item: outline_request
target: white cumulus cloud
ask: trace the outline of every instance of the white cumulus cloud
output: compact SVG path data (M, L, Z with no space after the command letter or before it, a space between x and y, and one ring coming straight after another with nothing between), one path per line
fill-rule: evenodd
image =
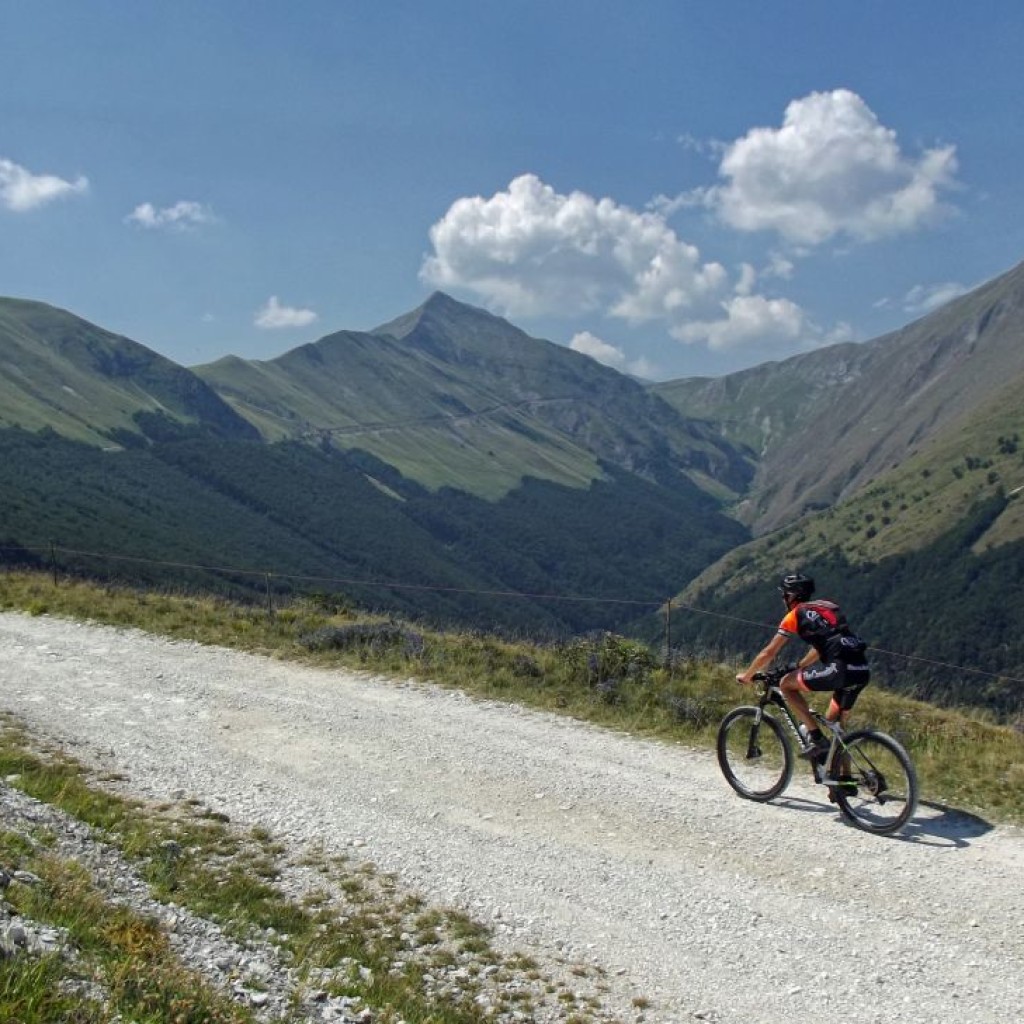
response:
M941 193L955 186L956 160L955 146L939 146L914 157L901 150L895 131L883 125L861 97L846 88L827 92L817 92L788 104L781 128L756 127L727 147L718 170L725 182L706 191L704 199L728 226L744 231L774 231L791 243L815 245L842 234L861 242L920 228L942 212Z
M598 314L635 324L659 325L676 340L722 350L748 344L766 347L792 341L806 348L832 338L792 300L761 294L760 281L790 277L794 264L776 253L762 270L743 262L732 275L720 263L704 260L697 248L679 237L656 208L640 212L607 198L598 199L580 191L561 194L534 175L526 173L489 198L478 196L458 199L429 231L433 249L421 265L421 278L436 287L473 292L487 304L510 316L573 316ZM586 331L575 336L570 346L611 366L645 377L655 371L641 359L630 362L622 351Z
M698 249L681 241L658 213L636 211L606 198L598 199L579 191L562 195L530 173L513 179L506 190L489 197L459 198L429 231L434 253L426 258L420 272L424 280L438 287L468 289L509 315L573 314L600 311L635 321L655 319L707 302L720 288L727 275L718 263L702 263Z
M282 306L276 296L271 296L266 304L256 312L254 319L254 326L264 329L297 328L308 326L317 320L318 316L313 310Z
M159 208L148 202L140 204L125 218L127 222L136 224L147 229L185 230L216 222L217 218L208 206L194 201L181 200L169 206Z
M88 180L81 176L72 182L53 175L34 173L8 159L0 158L0 205L14 212L25 212L56 200L87 192L89 185Z
M569 344L569 349L589 356L605 365L619 369L625 366L627 360L625 354L621 349L606 342L588 331L582 331L574 335Z
M726 350L754 343L765 346L778 341L812 343L820 343L821 331L812 323L799 305L785 298L768 298L762 295L738 293L721 302L718 316L712 319L686 323L671 329L672 336L685 343L704 342L713 350Z
M650 378L657 375L657 368L644 356L630 360L622 349L607 342L587 330L575 334L569 344L569 349L586 355L607 366L639 377Z
M913 314L924 314L932 311L967 292L969 288L957 282L947 282L939 284L923 285L918 285L910 289L904 297L903 302L903 307L906 312Z

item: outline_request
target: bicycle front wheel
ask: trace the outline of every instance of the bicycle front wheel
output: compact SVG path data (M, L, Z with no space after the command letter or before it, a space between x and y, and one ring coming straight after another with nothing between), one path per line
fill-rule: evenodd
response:
M720 767L729 785L742 797L759 802L769 801L783 792L791 779L793 768L793 757L791 749L779 722L756 707L743 706L735 709L727 714L720 726L717 739L717 751Z
M915 814L918 797L918 784L915 769L905 749L892 736L872 730L862 730L847 735L832 764L830 775L841 782L832 791L844 817L858 828L874 834L890 834L902 828Z

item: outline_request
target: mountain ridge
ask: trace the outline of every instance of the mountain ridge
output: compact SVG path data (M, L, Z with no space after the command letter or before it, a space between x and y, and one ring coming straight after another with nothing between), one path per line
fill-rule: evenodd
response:
M6 372L0 376L0 425L21 426L31 429L49 427L74 438L102 445L118 444L133 433L145 437L149 429L164 429L173 421L223 437L255 438L254 428L230 410L214 392L192 372L131 339L107 331L57 307L30 300L0 299L0 359Z
M113 554L117 573L150 579L155 564L226 565L292 579L342 579L355 601L467 623L560 631L625 625L645 602L655 601L747 535L721 512L720 501L690 479L710 459L727 466L732 450L709 434L706 440L666 403L592 360L529 336L499 319L438 296L394 334L341 331L262 363L228 356L207 367L173 371L245 429L228 438L188 418L189 408L138 400L124 415L121 390L97 395L91 434L68 442L45 404L23 386L16 398L36 410L51 434L22 430L5 402L0 420L0 546L19 554L56 542L63 549ZM49 351L43 330L62 337L80 332L141 360L141 383L167 366L162 357L48 306L35 309L45 322L30 331L0 299L10 329L0 332L0 356L19 354L18 332L39 352ZM487 593L583 595L579 602L532 600L518 608ZM225 586L217 570L190 569L186 576L217 588ZM510 349L520 365L518 377L509 371ZM92 375L103 384L103 364ZM353 582L377 578L381 586Z
M264 363L223 361L194 368L237 412L261 429L269 440L312 436L345 448L361 446L429 487L450 486L495 499L530 476L581 487L601 476L600 459L653 479L684 475L706 489L738 494L752 471L745 457L712 429L687 419L638 382L570 349L530 336L501 318L437 292L418 308L370 332L337 332ZM452 473L436 472L446 464Z
M757 533L768 533L805 514L845 500L974 415L992 393L1012 382L1024 382L1024 346L1019 343L1024 316L1024 263L900 330L863 343L837 345L712 380L682 380L653 387L687 416L702 417L717 409L723 436L758 452L758 467L749 492L736 514Z
M963 651L990 671L1024 675L1024 647L1008 623L1024 579L1024 272L1023 263L925 317L872 341L831 346L719 378L643 384L576 352L530 336L501 318L437 292L415 309L369 332L337 331L264 362L231 356L187 371L134 343L45 305L0 299L0 363L17 370L0 376L0 427L48 428L102 449L136 449L115 482L99 482L104 462L61 448L55 439L0 431L8 459L0 532L15 544L57 538L102 551L104 516L120 517L120 541L136 532L157 543L160 505L187 493L211 528L176 510L168 532L190 552L208 544L273 552L275 571L300 551L306 573L322 558L325 572L352 576L369 569L352 531L338 533L337 516L370 530L386 522L390 535L366 549L394 578L426 557L441 579L466 579L484 590L645 596L677 592L685 605L758 619L766 581L787 568L804 568L851 596L851 612L894 647L910 623L921 658L937 649L952 664ZM323 534L323 542L290 542L288 523ZM1014 695L998 685L987 690L994 707L1012 710ZM548 608L553 621L579 629L591 620ZM100 415L74 419L72 406L85 393ZM679 628L672 635L704 645L713 634ZM234 517L247 525L231 545L221 539ZM272 541L257 538L262 516L276 523ZM960 621L971 624L970 642L956 635ZM657 637L660 623L636 627Z

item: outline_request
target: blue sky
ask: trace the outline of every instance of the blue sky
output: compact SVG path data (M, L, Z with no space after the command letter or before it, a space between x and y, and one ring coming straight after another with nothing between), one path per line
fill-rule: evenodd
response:
M523 329L652 379L716 375L839 340L864 340L898 327L1024 259L1024 6L1016 0L840 3L738 0L387 2L230 0L0 1L0 294L52 302L191 367L229 354L265 359L339 329L370 329L419 305L435 288L507 317Z

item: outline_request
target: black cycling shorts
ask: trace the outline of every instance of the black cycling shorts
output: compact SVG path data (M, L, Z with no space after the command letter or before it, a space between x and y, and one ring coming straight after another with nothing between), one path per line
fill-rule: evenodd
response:
M839 661L826 664L818 664L800 671L800 685L807 690L817 692L833 691L833 699L842 711L848 711L853 707L861 691L870 682L870 670L867 664L851 665Z

